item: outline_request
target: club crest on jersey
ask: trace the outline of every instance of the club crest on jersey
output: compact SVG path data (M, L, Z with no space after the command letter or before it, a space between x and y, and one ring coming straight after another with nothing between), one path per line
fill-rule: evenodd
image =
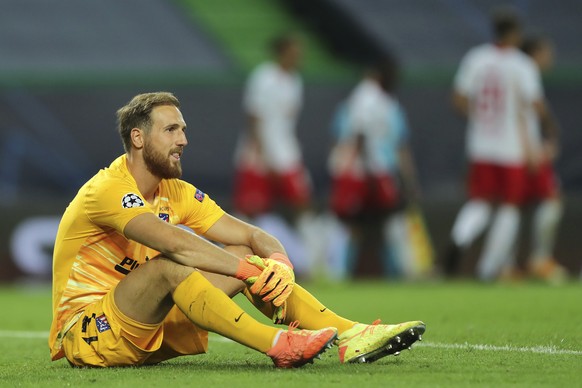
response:
M159 213L159 218L164 221L167 222L169 222L170 219L169 214L165 213Z
M95 322L98 330L100 333L111 329L110 325L105 315L104 314L100 316L95 318Z
M127 193L129 194L124 195L122 199L122 207L125 208L132 208L141 207L145 206L144 202L138 195L131 193Z
M196 189L195 198L197 200L200 202L204 201L205 193L198 189Z

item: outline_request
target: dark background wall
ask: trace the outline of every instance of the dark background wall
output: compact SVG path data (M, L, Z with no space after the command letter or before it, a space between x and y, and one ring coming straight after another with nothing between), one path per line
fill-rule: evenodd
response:
M85 4L70 0L57 0L49 6L40 0L4 0L0 14L0 207L3 215L0 227L0 280L16 272L11 260L10 241L16 227L25 219L40 215L58 217L81 184L123 151L115 129L115 111L138 92L169 89L181 99L190 142L183 160L186 179L197 184L229 209L233 169L232 157L236 136L244 124L240 101L246 70L214 31L195 17L188 17L182 1L151 0L118 2L111 0ZM357 72L329 80L326 68L356 63L377 50L399 57L405 71L399 94L412 126L412 146L419 171L426 217L438 251L445 245L452 220L464 197L464 123L452 112L449 101L451 79L461 55L471 46L488 40L487 23L488 11L497 1L417 0L322 0L314 1L277 1L280 11L297 22L309 39L320 39L335 60L306 73L305 106L298 129L307 165L313 175L319 207L325 210L328 186L326 160L330 144L329 125L334 106L349 92L357 78ZM582 99L582 50L580 45L582 1L568 0L557 2L525 0L504 2L518 7L531 27L540 27L555 39L559 64L546 80L546 93L563 127L561 155L557 163L567 204L556 255L576 272L580 266L577 230L582 226L582 134L580 126ZM256 7L262 1L245 2ZM274 5L266 0L264 6Z

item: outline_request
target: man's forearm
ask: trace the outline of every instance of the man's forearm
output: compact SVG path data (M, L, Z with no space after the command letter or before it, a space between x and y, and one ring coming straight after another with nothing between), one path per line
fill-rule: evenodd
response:
M273 253L281 253L286 255L286 252L282 244L275 237L271 235L259 228L255 228L250 236L250 247L253 252L257 255L266 258L270 257Z
M210 242L183 230L184 236L181 236L183 241L175 250L170 250L161 253L171 259L179 263L185 265L205 271L229 276L233 276L236 272L241 258L239 258Z

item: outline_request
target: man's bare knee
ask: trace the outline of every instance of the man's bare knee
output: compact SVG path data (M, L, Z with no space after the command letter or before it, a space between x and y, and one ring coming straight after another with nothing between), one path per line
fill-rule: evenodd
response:
M115 302L120 311L129 317L143 323L158 323L162 321L174 304L171 294L179 284L191 274L196 269L181 265L163 257L156 257L135 269L119 282L115 289Z

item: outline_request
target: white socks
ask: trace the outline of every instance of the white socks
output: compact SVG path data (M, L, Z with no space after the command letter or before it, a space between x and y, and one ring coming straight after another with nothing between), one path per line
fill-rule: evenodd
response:
M532 230L531 263L535 264L552 257L556 233L559 221L562 215L562 202L558 199L551 199L541 202L536 208L533 219Z
M498 208L490 230L485 241L482 255L477 267L477 272L479 279L487 281L495 279L498 275L501 269L511 257L519 227L520 221L519 209L515 206L511 205L503 205Z
M487 202L480 200L471 200L462 207L455 221L452 231L452 240L459 248L466 248L472 244L483 232L488 224L491 213L491 207Z

